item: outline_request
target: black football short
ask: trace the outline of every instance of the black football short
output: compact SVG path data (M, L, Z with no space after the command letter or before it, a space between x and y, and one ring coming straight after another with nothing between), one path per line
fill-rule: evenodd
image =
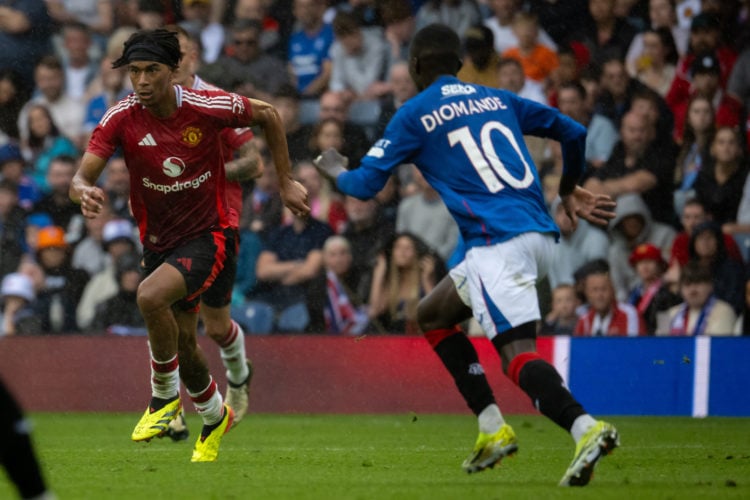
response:
M144 249L144 268L147 276L165 262L176 268L184 277L187 288L187 296L173 305L180 309L188 311L197 311L201 295L214 285L217 285L212 295L212 301L218 301L217 297L231 296L231 287L236 271L237 244L236 229L228 228L203 234L165 253L159 253ZM212 305L217 302L212 302L207 305Z

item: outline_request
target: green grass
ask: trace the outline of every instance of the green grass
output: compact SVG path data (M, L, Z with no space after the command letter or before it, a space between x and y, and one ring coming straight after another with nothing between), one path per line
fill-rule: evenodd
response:
M556 486L574 452L570 436L538 416L509 416L521 442L517 457L503 461L502 467L468 476L459 467L475 440L475 420L472 416L410 415L250 415L224 438L218 462L194 465L189 461L198 421L196 414L187 415L193 436L186 442L155 440L148 444L130 442L129 436L138 414L53 414L32 414L35 444L49 483L60 499L428 499L551 499L564 498L619 499L750 498L750 419L711 419L618 417L610 419L620 429L622 446L599 464L594 481L586 488L565 489ZM0 499L13 498L13 491L6 477L0 474Z

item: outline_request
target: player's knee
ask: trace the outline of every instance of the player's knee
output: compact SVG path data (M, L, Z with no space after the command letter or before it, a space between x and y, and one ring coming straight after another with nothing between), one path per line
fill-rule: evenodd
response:
M139 286L137 291L136 300L138 307L142 314L147 315L171 305L166 299L157 289L142 282Z

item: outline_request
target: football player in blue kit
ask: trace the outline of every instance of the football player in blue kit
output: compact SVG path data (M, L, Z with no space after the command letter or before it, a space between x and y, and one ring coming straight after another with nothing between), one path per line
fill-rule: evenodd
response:
M555 109L526 100L504 90L463 83L455 77L461 66L460 38L447 26L434 24L421 29L413 38L409 58L410 73L421 93L406 102L393 117L380 140L375 143L356 169L346 171L347 159L334 150L326 150L315 163L343 192L361 199L371 198L383 187L394 169L402 163L414 163L438 193L459 225L466 252L464 260L419 304L418 320L423 333L451 375L470 409L478 416L479 435L472 453L462 465L469 474L489 468L518 450L517 436L502 416L471 341L455 325L473 314L498 352L506 375L527 394L539 411L571 434L576 444L575 456L559 485L582 486L590 481L595 464L620 444L617 431L611 424L593 418L570 393L557 371L536 352L536 323L540 318L536 284L546 273L559 232L546 207L539 177L522 137L527 134L555 139L561 143L564 163L559 189L562 204L574 225L580 217L601 226L614 217L615 202L607 195L595 195L577 185L584 169L585 128Z

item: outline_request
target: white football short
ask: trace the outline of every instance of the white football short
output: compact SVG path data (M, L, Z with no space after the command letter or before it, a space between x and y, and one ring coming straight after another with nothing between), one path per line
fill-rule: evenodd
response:
M509 329L531 321L540 320L540 314L536 286L537 282L547 274L555 240L553 235L537 233L524 233L508 241L485 247L475 247L468 250L464 260L450 271L450 275L454 282L458 295L465 304L472 308L474 317L490 339Z

